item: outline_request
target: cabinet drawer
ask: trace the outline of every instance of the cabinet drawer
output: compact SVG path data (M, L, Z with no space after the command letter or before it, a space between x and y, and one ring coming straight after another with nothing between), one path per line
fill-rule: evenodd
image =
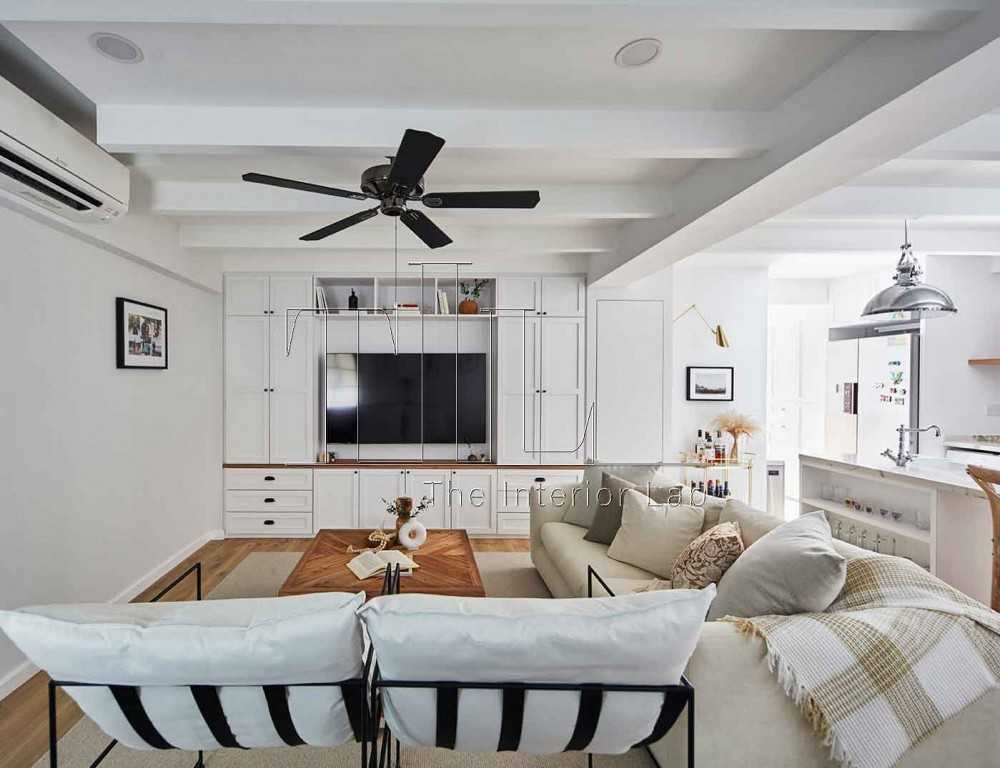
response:
M225 488L235 490L311 490L313 481L313 469L257 469L225 469Z
M511 535L528 535L530 532L530 514L514 513L501 513L497 515L497 533Z
M236 513L228 512L225 517L227 536L263 536L302 537L313 536L312 513L283 513L271 515L260 513Z
M497 511L511 513L529 513L528 492L532 487L540 486L546 488L574 485L582 481L583 471L558 470L549 472L543 465L536 469L528 470L500 470L498 477L497 500Z
M230 490L225 493L226 512L312 512L313 498L312 491L270 491Z

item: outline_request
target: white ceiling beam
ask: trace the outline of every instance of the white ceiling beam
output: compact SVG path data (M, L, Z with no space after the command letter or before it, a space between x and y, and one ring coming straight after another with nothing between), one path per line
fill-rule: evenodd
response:
M413 27L524 27L610 25L641 28L802 29L831 30L940 31L952 27L982 9L986 0L816 0L737 2L722 0L547 0L529 5L522 0L227 0L181 0L123 3L118 0L5 0L0 15L4 21L96 21L103 22L338 25L383 25Z
M593 259L589 280L600 285L626 284L692 255L903 154L995 107L1000 101L1000 79L995 76L1000 63L1000 5L993 5L969 22L917 45L908 35L874 34L774 110L773 150L758 158L723 164L704 163L674 188L675 210L670 219L628 222L623 228L623 240L616 257Z
M1000 219L1000 189L989 188L844 186L831 190L782 214L774 220L778 222L835 220L864 221L895 220L944 217L973 219L979 217Z
M194 249L277 249L362 250L371 249L383 251L393 247L393 225L389 217L380 217L347 229L318 242L303 242L298 239L302 234L327 224L328 220L317 219L313 224L249 224L183 223L180 227L180 243L182 247ZM403 225L398 227L399 249L412 257L413 252L448 259L453 258L451 250L519 253L590 253L610 251L617 240L617 227L587 227L507 228L458 227L449 223L445 230L454 242L447 248L431 251Z
M828 255L842 253L870 254L884 259L886 255L898 255L904 234L902 226L830 227L768 224L756 227L706 250L706 254L734 254L749 258L793 254ZM917 222L910 227L910 240L916 255L1000 255L1000 229L950 228L922 226Z
M757 112L622 110L519 110L271 107L267 106L183 106L99 105L97 112L97 142L110 152L133 153L239 152L317 148L362 148L395 151L406 128L419 128L445 137L447 149L525 149L587 152L607 157L656 158L747 158L759 155L768 148L763 138L768 116Z
M374 204L280 188L241 182L211 182L159 181L152 184L150 210L158 214L188 216L211 215L272 215L277 216L326 213L347 215ZM523 213L529 226L532 220L544 217L582 219L633 219L669 215L671 205L668 193L662 189L645 186L623 186L566 185L533 187L540 192L541 201L536 208ZM493 209L447 209L431 213L458 217L477 216L492 212L509 214L516 212ZM302 179L349 189L357 189L358 180ZM488 188L462 185L460 191L481 191ZM497 190L512 188L500 185L488 187ZM433 191L453 191L446 183L442 189Z
M971 161L1000 161L1000 114L992 113L977 118L927 143L906 155L907 159Z

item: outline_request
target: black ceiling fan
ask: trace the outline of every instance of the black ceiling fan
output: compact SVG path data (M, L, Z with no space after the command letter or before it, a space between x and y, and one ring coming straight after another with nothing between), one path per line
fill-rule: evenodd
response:
M423 213L406 207L409 202L419 202L430 208L504 208L533 209L541 199L537 191L510 191L425 193L423 175L446 142L429 132L407 129L394 157L389 157L390 163L373 166L363 172L359 192L352 191L257 173L246 173L241 177L245 181L357 200L373 199L379 201L379 205L352 215L302 236L299 240L316 241L376 216L380 211L386 215L400 218L406 226L430 248L439 248L453 241Z

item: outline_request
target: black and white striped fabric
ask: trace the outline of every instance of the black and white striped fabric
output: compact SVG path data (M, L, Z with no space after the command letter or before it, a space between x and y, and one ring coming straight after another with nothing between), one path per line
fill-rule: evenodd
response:
M332 593L299 597L140 604L93 604L31 607L15 611L0 611L0 627L36 665L48 672L108 735L135 749L211 750L226 746L247 748L306 744L329 747L361 736L363 633L356 613L365 595Z
M387 685L381 691L385 716L394 736L406 745L440 746L468 752L516 751L541 755L576 750L599 754L619 754L664 734L682 709L685 696L669 696L660 691L601 691L600 685L676 686L697 642L715 587L702 590L657 591L612 598L556 600L461 598L406 594L375 598L359 610L375 649L381 675ZM453 681L466 687L394 687L392 681ZM532 684L591 685L589 690L532 690ZM474 684L525 684L527 689L476 688Z

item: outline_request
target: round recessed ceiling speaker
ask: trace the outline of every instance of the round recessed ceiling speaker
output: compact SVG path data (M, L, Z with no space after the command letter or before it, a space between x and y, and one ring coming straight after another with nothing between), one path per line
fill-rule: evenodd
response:
M91 35L89 39L95 50L106 57L120 63L137 63L142 61L144 57L140 48L133 42L119 35L105 32L98 32Z
M662 49L662 42L655 38L642 38L630 42L621 47L615 55L615 63L622 67L635 67L642 66L651 62L658 57Z

